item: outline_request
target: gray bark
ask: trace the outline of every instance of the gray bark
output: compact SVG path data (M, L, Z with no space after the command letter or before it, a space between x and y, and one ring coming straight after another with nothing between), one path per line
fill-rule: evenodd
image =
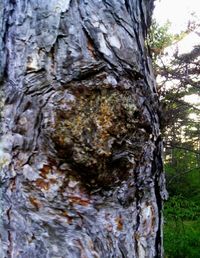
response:
M165 193L161 158L162 144L159 128L158 103L151 63L145 51L145 38L153 7L153 1L141 0L22 0L0 0L0 58L1 104L0 187L0 257L40 258L77 257L129 257L162 257L162 200Z

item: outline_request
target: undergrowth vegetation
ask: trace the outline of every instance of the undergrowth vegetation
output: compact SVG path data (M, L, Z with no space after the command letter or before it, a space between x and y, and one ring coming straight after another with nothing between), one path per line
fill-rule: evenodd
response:
M185 199L181 196L174 196L165 204L165 208L164 212L165 218L164 235L165 257L168 258L196 258L200 257L200 206L198 202Z
M164 238L165 258L196 258L200 257L200 191L199 187L200 179L200 169L196 168L185 171L189 173L181 173L183 170L182 163L177 160L176 166L169 165L171 164L166 164L166 171L168 174L168 181L169 185L168 187L170 196L168 201L165 203L164 212ZM190 163L188 159L188 166L194 163L194 159L191 158L192 157L191 153L187 153L191 157ZM174 175L177 170L179 171L179 176L175 177ZM175 179L170 182L169 175Z

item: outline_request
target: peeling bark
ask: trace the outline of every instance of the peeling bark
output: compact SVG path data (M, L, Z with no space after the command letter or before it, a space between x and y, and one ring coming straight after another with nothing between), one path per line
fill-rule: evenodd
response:
M0 191L1 198L0 243L0 257L40 258L55 257L140 257L162 257L162 203L165 193L162 164L162 143L160 135L158 113L158 103L151 63L145 49L145 38L153 7L153 1L139 0L100 0L51 0L47 1L25 0L0 0L0 71L2 98L1 112L0 175L1 182Z

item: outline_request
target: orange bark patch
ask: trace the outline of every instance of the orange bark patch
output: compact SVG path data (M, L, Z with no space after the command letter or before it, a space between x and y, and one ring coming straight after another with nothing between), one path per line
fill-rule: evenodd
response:
M62 211L61 216L62 214L62 216L67 218L67 222L70 223L71 223L73 219L67 212L68 211Z
M41 209L42 204L41 206L41 202L34 197L30 196L29 199L29 200L34 207L35 207L38 211L40 207Z
M39 171L41 171L40 174L42 177L46 179L47 177L47 173L48 175L51 171L51 167L48 165L44 165L42 169Z
M121 231L123 228L123 221L121 217L122 216L120 216L115 219L115 220L117 224L117 229Z
M10 186L10 190L13 192L16 188L16 183L15 178L11 181Z
M49 182L44 181L46 180L41 179L37 179L35 182L36 186L40 188L40 189L47 190L49 189Z
M94 55L95 51L92 41L89 39L88 38L87 47L89 52L92 57L95 57L95 53Z
M75 196L69 196L68 198L70 199L68 200L74 204L76 204L84 206L88 206L90 204L90 200L86 199L82 199L81 197Z
M56 179L52 178L48 180L50 181L49 182L52 184L56 184L57 183Z

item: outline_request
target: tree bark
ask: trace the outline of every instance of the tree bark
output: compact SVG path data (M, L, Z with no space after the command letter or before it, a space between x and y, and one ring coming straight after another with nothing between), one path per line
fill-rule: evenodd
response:
M151 63L145 49L145 39L153 7L153 0L47 0L0 0L0 55L1 111L0 177L1 181L0 190L0 257L40 258L107 257L149 257L162 257L162 200L165 193L162 166L162 143L159 130L158 103Z

